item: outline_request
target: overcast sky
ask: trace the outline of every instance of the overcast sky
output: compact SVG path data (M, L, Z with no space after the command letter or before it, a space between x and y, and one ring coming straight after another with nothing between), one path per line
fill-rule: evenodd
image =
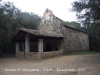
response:
M76 17L75 12L71 12L70 9L71 7L72 9L72 7L71 3L75 1L76 0L2 0L4 1L8 1L13 2L13 3L15 6L23 11L32 12L39 15L39 16L43 16L43 14L46 8L48 8L53 11L54 15L55 15L61 19L65 21L77 21Z

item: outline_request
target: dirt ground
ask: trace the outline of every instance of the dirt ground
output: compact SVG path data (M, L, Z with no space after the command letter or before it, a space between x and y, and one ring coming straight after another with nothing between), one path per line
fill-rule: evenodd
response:
M33 60L35 61L25 60L24 58L24 60L16 58L0 58L0 75L100 75L100 54L97 54L93 55L78 55L62 56L51 58L46 59L42 60Z

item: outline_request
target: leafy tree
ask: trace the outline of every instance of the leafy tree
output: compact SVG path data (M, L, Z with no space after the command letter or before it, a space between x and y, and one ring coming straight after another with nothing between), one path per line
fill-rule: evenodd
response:
M5 3L1 2L0 5L0 55L3 54L10 53L14 53L15 47L14 43L10 41L13 36L17 33L20 27L24 27L29 28L36 29L36 28L39 23L41 19L38 15L30 13L26 12L28 13L24 12L20 12L22 11L20 10L13 5L13 3L7 2L3 2Z
M80 23L73 21L71 22L65 21L64 24L77 29L80 29L81 26Z
M22 21L21 19L23 25L24 25L25 28L36 29L37 29L37 25L38 26L41 19L40 17L33 13L23 12L21 12L21 17Z
M88 32L90 36L90 49L91 51L95 50L96 51L100 51L100 24L99 26L100 22L100 0L80 0L73 2L72 6L73 8L71 9L77 13L77 15L76 13L78 20L79 18L79 20L83 25L84 30Z

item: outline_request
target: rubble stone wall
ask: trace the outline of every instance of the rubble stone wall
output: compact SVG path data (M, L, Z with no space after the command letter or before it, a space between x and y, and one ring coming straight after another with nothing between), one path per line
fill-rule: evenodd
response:
M17 57L21 58L25 58L23 57L25 56L23 51L19 51L18 53L17 51Z
M63 29L63 34L65 37L63 40L63 45L64 53L66 53L76 51L84 51L89 50L89 39L88 34L77 30L65 27Z
M51 51L49 52L43 52L41 56L41 60L42 59L53 57L58 56L63 54L63 51Z

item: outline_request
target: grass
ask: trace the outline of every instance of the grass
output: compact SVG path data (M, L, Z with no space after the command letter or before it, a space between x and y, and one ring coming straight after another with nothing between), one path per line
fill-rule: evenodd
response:
M100 54L100 52L91 52L87 51L85 52L74 52L66 54L68 55L82 55L93 54Z

